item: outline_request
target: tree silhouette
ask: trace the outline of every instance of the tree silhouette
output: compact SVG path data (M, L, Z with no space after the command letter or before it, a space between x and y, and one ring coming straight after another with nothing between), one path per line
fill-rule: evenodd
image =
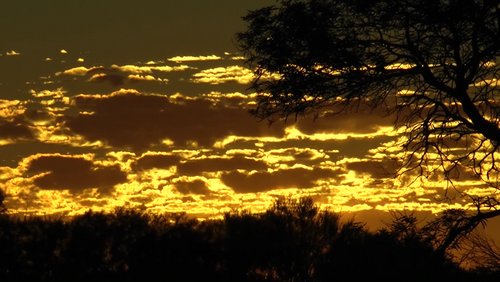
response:
M7 281L356 281L491 281L497 281L500 274L495 256L482 257L480 261L488 264L478 266L485 268L474 271L466 271L435 250L430 242L416 225L416 221L410 216L398 217L387 228L374 232L365 229L363 224L355 221L343 221L339 215L327 210L320 210L310 198L298 199L280 198L264 213L237 212L227 213L223 219L200 221L183 216L150 214L135 210L117 209L112 213L90 212L71 218L17 217L5 214L0 216L0 281Z
M5 198L5 193L0 188L0 214L6 212L6 208L4 204Z
M306 114L320 116L325 112L333 113L365 107L372 109L382 107L397 117L394 125L405 130L405 138L401 144L406 156L401 164L402 171L429 178L436 172L452 183L455 178L468 173L484 183L478 187L493 188L493 192L482 196L461 194L471 199L475 212L463 216L464 221L448 230L448 238L443 241L443 249L451 246L460 235L469 232L486 219L500 215L498 152L500 147L499 61L500 49L500 5L498 0L358 0L354 1L332 0L281 0L280 4L249 12L244 18L249 29L237 35L238 42L256 76L251 87L258 92L257 107L252 111L255 116L271 121Z
M467 257L463 258L474 262L476 266L484 269L487 271L500 273L500 247L492 240L486 237L486 235L479 232L475 232L469 239L471 241L468 247Z

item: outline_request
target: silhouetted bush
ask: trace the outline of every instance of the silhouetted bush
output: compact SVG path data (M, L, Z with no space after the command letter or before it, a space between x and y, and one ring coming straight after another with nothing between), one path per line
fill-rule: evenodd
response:
M485 269L474 272L467 272L434 250L431 243L421 235L414 219L409 216L396 217L392 224L376 232L368 232L362 223L352 221L342 222L338 214L325 210L321 210L308 198L298 199L283 198L277 200L265 213L253 214L245 211L228 213L220 220L197 221L181 214L163 215L154 215L127 209L118 209L113 213L89 212L71 219L59 219L35 217L19 218L0 214L0 281L347 281L496 281L500 273Z
M5 194L1 188L0 190L0 214L4 213L6 210L4 203L5 199Z

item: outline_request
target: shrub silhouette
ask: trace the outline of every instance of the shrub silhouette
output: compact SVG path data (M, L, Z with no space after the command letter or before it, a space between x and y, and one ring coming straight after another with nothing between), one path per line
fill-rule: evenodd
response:
M3 191L0 188L0 214L5 212L6 210L4 203L5 199L5 195Z
M0 281L7 281L353 281L368 280L401 281L440 281L444 280L465 281L493 281L499 277L498 270L465 271L436 251L428 238L422 234L413 217L409 216L396 217L391 225L376 232L367 231L362 223L351 221L343 222L338 214L318 208L310 198L295 199L279 198L265 213L255 214L245 211L226 213L223 219L199 221L180 214L155 215L127 209L117 209L113 213L89 212L71 219L60 219L36 217L18 218L4 214L0 216Z

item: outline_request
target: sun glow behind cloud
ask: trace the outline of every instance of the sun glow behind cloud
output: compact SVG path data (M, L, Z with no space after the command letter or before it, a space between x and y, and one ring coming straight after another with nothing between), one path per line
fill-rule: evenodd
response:
M75 215L89 209L109 211L121 205L156 212L185 212L202 217L219 216L223 213L236 208L263 211L278 195L311 196L325 207L344 212L376 209L380 210L407 209L436 212L449 207L468 207L462 202L443 203L435 200L444 193L444 182L435 181L419 185L415 182L394 178L399 151L393 145L399 133L381 119L355 113L345 114L343 122L351 126L339 128L335 117L326 116L321 123L311 123L306 119L291 123L266 124L258 122L246 114L248 102L254 98L254 94L212 92L195 98L182 95L144 94L137 90L123 89L107 94L88 94L70 95L63 88L54 90L32 91L33 100L28 103L19 101L2 101L2 118L24 117L31 107L39 107L46 114L42 122L30 123L26 121L28 127L39 133L35 137L38 142L75 147L86 146L97 153L77 154L34 154L21 158L16 167L2 167L3 189L9 194L8 203L12 213L61 214ZM349 143L363 141L371 145L365 149L347 150ZM484 189L465 188L469 193L482 194ZM142 131L139 138L126 139L127 134L135 134ZM237 116L237 120L226 119ZM168 123L176 122L171 128ZM128 125L122 128L121 123Z
M4 153L0 167L0 188L6 191L8 209L15 214L80 214L89 209L110 211L117 207L131 207L154 212L186 212L197 217L214 217L235 209L265 210L277 196L310 196L323 207L342 212L373 210L409 210L438 212L446 208L468 208L460 194L483 195L492 191L465 171L460 171L462 179L457 179L453 186L435 175L418 179L412 173L396 177L403 155L399 147L402 130L393 129L394 118L377 109L371 111L361 108L359 112L322 112L316 121L313 117L300 117L295 121L267 123L249 115L248 110L255 106L257 94L246 90L255 77L251 70L243 66L244 57L236 52L225 52L196 55L151 56L136 62L133 58L112 61L97 59L91 54L73 47L62 50L58 48L36 59L47 69L34 75L38 80L22 82L22 96L0 99L0 148ZM491 78L474 87L497 87L497 81ZM27 51L10 53L13 62L23 59ZM402 96L415 95L408 89L398 92ZM407 65L394 65L387 68L411 68Z

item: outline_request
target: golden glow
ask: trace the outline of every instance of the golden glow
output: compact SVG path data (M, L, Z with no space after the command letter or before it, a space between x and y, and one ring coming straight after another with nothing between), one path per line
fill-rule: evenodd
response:
M251 95L244 94L240 92L227 93L223 93L215 91L213 91L207 94L203 94L202 97L209 99L213 101L220 101L224 99L237 99L248 100L253 98L253 96Z
M5 53L7 56L16 56L20 55L20 53L14 50L12 50Z
M488 61L484 63L483 66L487 68L491 68L496 66L498 64L494 61Z
M145 75L131 74L127 76L128 79L132 81L156 81L166 83L168 83L168 79L165 79L157 78L151 75Z
M178 63L184 62L201 61L210 61L219 60L223 59L219 56L215 55L211 55L207 56L178 56L172 57L166 60Z
M80 67L77 67L69 69L63 71L62 74L66 75L80 76L84 76L93 68L87 68L83 66L78 66ZM62 73L55 73L57 74L61 74Z
M44 89L34 85L28 93L29 99L0 99L0 118L26 127L34 132L36 141L61 154L28 154L8 166L0 166L0 186L7 194L6 202L11 213L28 214L80 214L91 208L96 211L111 211L117 207L132 207L151 212L184 212L203 218L221 217L224 212L235 210L265 211L278 196L302 197L311 195L322 207L341 212L404 209L437 212L450 207L469 208L467 204L458 199L448 202L441 201L448 186L449 193L465 193L478 196L489 195L494 191L481 185L482 181L471 179L456 180L453 190L442 177L428 177L413 182L410 175L399 178L389 177L395 161L404 157L400 146L404 129L376 123L381 119L346 115L342 123L327 119L321 126L302 120L292 123L271 125L260 123L252 130L250 122L234 122L227 116L228 123L215 121L212 128L184 129L182 119L193 119L195 125L211 117L198 115L208 107L215 114L226 115L240 110L246 113L255 103L257 93L249 93L236 84L249 84L255 77L251 70L236 64L245 58L227 52L223 55L193 56L177 56L166 59L174 65L165 65L165 60L150 60L145 63L113 64L109 67L97 66L81 66L87 59L72 57L54 77L54 89ZM141 105L111 104L117 98L125 100L132 96L139 101L163 101L168 107L158 109L162 115L167 112L173 116L157 125L160 132L163 124L172 123L172 131L179 132L179 137L174 134L159 135L154 146L132 150L127 147L113 147L105 138L107 133L98 130L113 132L115 128L88 128L90 133L99 135L93 139L71 131L67 117L99 118L98 106L110 107L106 114L114 114L115 107L133 107ZM127 82L147 81L134 85L135 89L122 88L115 91L75 92L74 88L59 86L61 80L84 84L104 77L118 72ZM51 184L67 180L63 165L70 159L82 166L86 175L100 180L74 189ZM156 122L130 112L130 116L109 116L120 121L148 125ZM57 157L48 170L33 170L30 166L36 159ZM222 126L232 127L225 134L214 136L207 146L198 135L208 135ZM190 92L179 92L173 85L188 84L195 89L196 95ZM0 146L17 145L18 141L0 137ZM147 88L153 86L165 87L166 82L169 90L158 93ZM387 69L402 69L414 67L410 65L391 65ZM398 95L403 96L416 94L410 90L401 90ZM80 101L99 104L80 108ZM198 70L190 64L201 63L206 69ZM45 82L53 80L51 74L40 78ZM192 112L187 116L178 114L179 109ZM136 138L131 129L124 127L125 132ZM496 85L496 80L481 82L490 85ZM370 144L366 146L354 147L362 141ZM318 66L317 70L338 73ZM482 157L485 153L477 152L476 157ZM280 78L275 74L267 78ZM209 85L192 85L202 82ZM92 84L90 89L101 86Z
M475 83L474 86L479 87L487 86L488 87L499 87L500 85L500 81L498 79L494 78L491 79L483 80Z
M307 139L320 141L333 140L345 140L349 138L370 138L383 135L386 136L397 136L397 132L395 131L393 127L381 127L374 133L368 133L364 134L360 133L324 133L304 134L294 126L291 126L286 128L286 139L302 139L306 138Z
M153 66L149 65L145 66L129 65L125 65L121 66L117 65L112 65L111 68L125 72L136 74L148 74L153 73L153 71L163 72L182 71L189 69L190 67L186 65L173 66L165 66L167 65L159 66Z
M22 114L26 111L26 108L25 103L19 100L6 100L0 99L0 117L8 119L10 119L16 116L18 116Z
M235 135L228 136L222 140L217 141L214 145L215 148L223 148L232 143L239 141L255 141L258 147L258 144L283 142L293 140L308 140L317 141L340 140L346 140L350 138L371 138L379 136L397 136L399 132L392 127L379 127L377 131L373 133L320 133L306 134L301 132L296 126L292 125L285 128L285 134L283 138L271 137L256 137L234 136Z
M396 63L391 65L385 66L385 69L390 70L394 70L403 69L403 70L415 68L417 66L413 64L401 63Z
M229 82L236 82L242 84L248 84L254 79L254 75L252 71L246 68L239 66L230 66L226 67L220 67L202 70L202 71L193 75L193 82L197 83L201 83L218 84Z
M402 90L401 90L397 92L397 96L403 96L401 97L407 96L411 96L415 95L416 92L414 90L404 89Z
M91 161L97 165L110 166L117 163L128 174L129 182L116 185L112 198L101 199L95 189L86 190L86 197L71 195L68 191L46 190L39 190L33 200L36 205L33 209L17 209L18 213L57 214L74 215L87 210L89 202L95 201L94 210L110 211L119 206L137 207L152 212L187 212L203 217L214 217L235 208L251 210L257 212L265 210L277 195L312 196L320 196L325 199L320 203L323 207L342 212L350 212L375 209L382 210L412 210L438 212L448 208L468 208L463 204L455 203L447 204L433 202L432 190L420 188L416 185L402 189L384 188L367 184L373 180L369 174L361 173L351 170L345 172L340 183L326 179L316 182L316 186L305 190L298 187L283 188L255 194L237 194L220 180L222 173L206 173L202 176L180 176L175 166L163 169L155 168L139 172L130 171L131 164L141 157L149 155L166 155L160 152L150 152L139 155L124 151L108 152L106 159L98 159L92 154L78 155L78 157ZM307 160L320 160L324 168L342 167L347 163L367 161L359 158L345 158L338 162L329 161L325 151L301 148L284 148L272 150L231 149L219 158L231 159L239 155L246 155L257 160L262 159L269 165L269 174L285 169L302 168L313 170L309 165L299 163L291 154L307 154ZM23 160L16 169L2 168L3 178L7 184L7 193L14 195L23 195L23 191L16 187L21 183L35 179L24 179L23 174L31 161L45 155L35 155ZM191 182L201 180L213 196L193 195L189 197L178 192L174 186L179 182ZM181 156L184 160L207 159L215 159L210 150L177 150L171 153ZM288 132L287 139L301 139L300 132L295 129ZM480 189L467 189L470 194L481 195L492 191ZM262 138L261 143L277 141L271 138ZM14 196L9 201L21 201L23 196ZM29 190L34 185L29 182L22 185ZM437 182L432 185L438 189L443 182ZM247 171L250 176L258 171ZM475 183L462 182L468 185Z

